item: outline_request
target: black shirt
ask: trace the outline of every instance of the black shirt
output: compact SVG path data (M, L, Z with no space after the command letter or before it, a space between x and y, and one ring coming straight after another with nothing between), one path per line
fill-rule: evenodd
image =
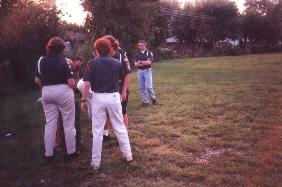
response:
M153 61L153 56L152 52L148 51L150 50L146 50L142 53L141 51L136 54L135 57L134 62L140 61L144 61L151 60L152 63ZM145 65L147 66L138 67L138 69L146 69L151 68L151 65Z
M84 76L84 80L87 81L91 82L91 88L94 92L103 93L109 93L118 92L119 90L119 85L118 83L122 73L121 64L118 60L108 56L104 55L102 55L90 61L87 65L87 67Z
M71 78L73 78L73 73L70 68L65 59L55 55L49 54L44 57L37 63L36 68L35 76L41 78L42 84L44 86L48 85L67 84L67 80Z
M125 76L129 73L131 73L131 70L130 65L128 61L127 54L126 56L126 51L120 48L118 48L118 50L115 56L113 57L117 59L121 62L122 67L121 74L121 76L119 82L119 92L121 93L123 88ZM129 94L129 92L127 89L127 94Z

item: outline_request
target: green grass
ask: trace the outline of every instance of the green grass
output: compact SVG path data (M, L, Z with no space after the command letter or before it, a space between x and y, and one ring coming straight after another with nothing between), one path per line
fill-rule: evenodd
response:
M282 126L281 122L282 86L282 53L273 54L251 55L246 56L185 59L177 59L154 64L153 69L154 86L160 105L147 108L141 108L141 102L138 92L138 86L135 73L133 73L128 111L129 117L129 133L135 161L128 166L121 161L121 156L115 139L103 145L102 162L102 170L100 174L94 173L89 166L91 155L91 126L86 114L82 114L82 133L85 144L82 150L82 155L77 159L70 162L64 161L64 153L60 152L56 157L55 163L51 165L46 164L43 157L44 147L43 141L44 117L41 106L34 101L40 96L40 92L32 92L22 93L1 99L0 117L1 129L0 145L1 149L0 162L0 186L169 186L279 186L282 178ZM2 136L9 132L13 135L8 137Z

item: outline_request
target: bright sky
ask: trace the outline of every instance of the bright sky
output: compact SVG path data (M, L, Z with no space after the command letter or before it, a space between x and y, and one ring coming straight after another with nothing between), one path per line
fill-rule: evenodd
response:
M79 0L56 0L56 4L59 10L60 9L62 11L63 15L62 14L62 19L70 23L74 23L76 24L83 25L86 17L86 12L84 12L83 8L81 5L81 1ZM231 0L235 2L236 2L238 7L241 13L244 9L244 4L245 0ZM187 1L193 2L196 0L178 0L183 4Z
M240 12L243 12L245 8L244 7L245 0L230 0L236 2L237 5ZM186 2L193 2L193 3L197 0L177 0L182 3L182 5Z
M56 6L62 11L63 15L62 14L62 19L70 23L73 23L81 25L84 24L85 19L87 14L84 11L82 6L81 5L81 1L79 0L56 0Z

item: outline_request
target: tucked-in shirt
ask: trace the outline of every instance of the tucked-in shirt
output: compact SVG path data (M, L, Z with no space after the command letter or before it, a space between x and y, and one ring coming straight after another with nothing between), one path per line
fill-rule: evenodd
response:
M49 54L42 58L36 65L36 67L35 76L40 78L43 86L52 85L63 84L67 84L67 80L71 78L73 78L73 73L70 68L65 59L61 57Z
M91 90L98 93L109 93L118 92L119 90L119 80L121 76L122 71L122 67L120 62L117 59L104 55L101 56L96 58L88 62L86 70L84 76L84 80L87 81L91 82Z
M119 48L115 56L113 57L117 59L121 62L122 67L121 74L121 76L119 82L119 91L121 94L124 85L124 81L125 77L128 73L131 73L131 69L130 66L126 53L126 51L120 48ZM129 94L128 88L127 90L127 94Z
M136 54L135 57L134 62L141 61L146 61L151 60L149 61L153 62L153 56L152 52L148 51L150 50L144 50L146 51L142 52L141 51ZM151 65L145 65L147 66L138 67L138 69L146 69L151 68Z

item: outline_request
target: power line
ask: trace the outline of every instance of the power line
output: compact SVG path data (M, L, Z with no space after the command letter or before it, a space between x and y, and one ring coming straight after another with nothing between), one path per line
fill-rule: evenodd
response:
M191 13L179 10L175 10L167 8L161 7L160 12L161 10L161 14L162 14L174 17L186 19L196 18L199 19L203 19L216 22L223 22L224 20L224 19L206 15L202 14Z

